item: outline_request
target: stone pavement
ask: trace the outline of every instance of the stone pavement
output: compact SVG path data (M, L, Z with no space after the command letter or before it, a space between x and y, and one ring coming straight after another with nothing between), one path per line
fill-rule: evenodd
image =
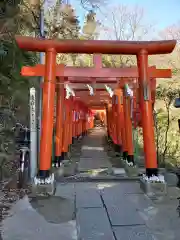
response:
M174 188L168 188L169 194L163 199L157 199L151 200L146 197L140 189L139 182L133 181L121 181L117 182L81 182L67 183L58 182L55 196L44 198L43 197L33 198L26 196L15 204L9 213L9 217L6 217L1 223L1 238L4 240L50 240L48 239L57 240L61 239L66 240L129 240L179 240L180 232L180 219L176 210L178 203L176 197L180 195L178 189ZM79 171L82 172L92 169L107 168L111 168L111 164L108 160L106 153L102 151L104 130L95 128L89 136L84 138L79 166Z
M88 240L90 239L95 240L130 240L179 240L180 232L180 219L176 211L177 202L175 194L171 192L169 196L175 197L168 197L163 201L159 202L150 200L141 192L138 182L126 182L122 182L96 183L58 183L57 188L56 195L46 199L43 198L33 199L26 197L15 204L11 210L9 216L2 223L2 239L5 240L42 240L48 240L50 239L57 240L61 239L66 240L77 240L81 239Z
M112 168L112 167L108 159L107 153L104 151L104 147L105 133L106 135L105 129L96 127L98 128L93 129L90 134L83 139L82 147L81 152L80 161L78 167L78 171L81 172L85 172L90 170L101 169L107 169Z

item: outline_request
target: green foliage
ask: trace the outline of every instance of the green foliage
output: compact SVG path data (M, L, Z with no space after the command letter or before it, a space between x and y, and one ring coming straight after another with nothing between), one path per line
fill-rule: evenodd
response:
M156 101L162 101L164 107L159 107L158 109L154 110L155 122L154 121L155 129L155 137L157 153L157 157L159 165L160 166L165 166L170 164L174 166L180 166L179 156L180 154L180 135L177 122L178 118L178 116L176 117L172 112L173 109L172 104L174 100L178 95L178 91L177 90L170 87L169 88L165 88L162 84L157 87L156 97ZM136 130L138 134L138 138L136 139L138 146L139 144L140 149L143 149L143 137L142 130L143 129L140 128L136 129Z
M172 74L175 75L179 74L180 73L180 69L172 69Z
M178 130L175 126L174 128L174 122L175 124L177 120L171 113L171 108L172 104L177 96L179 95L178 90L171 87L167 88L163 87L163 85L158 85L156 93L156 97L157 101L160 100L164 102L164 104L165 108L160 108L155 111L155 133L156 141L157 153L157 157L160 165L161 164L166 164L166 162L170 162L174 164L177 164L178 160L178 156L180 152L180 138Z
M170 85L169 88L166 88L162 86L164 85L159 85L156 89L156 98L159 100L164 100L167 105L170 105L175 98L175 96L176 98L179 92L178 90L173 88Z
M0 10L4 12L0 16L0 35L1 39L0 50L0 113L0 170L5 158L5 163L13 158L10 155L14 154L14 150L13 137L11 129L17 121L27 125L29 124L28 118L29 112L28 107L29 99L29 89L31 85L31 81L27 78L21 76L21 69L23 65L34 65L38 59L36 54L29 53L22 51L18 48L14 39L14 34L21 34L23 27L25 30L25 25L23 25L23 20L20 13L20 1L13 0L15 1L4 1L4 5L0 4ZM27 28L25 32L28 32ZM10 161L11 165L13 163Z
M15 90L24 86L29 87L29 83L27 79L21 76L20 72L23 65L33 65L37 60L35 55L31 53L26 53L22 51L19 49L14 41L10 42L8 42L4 41L4 46L6 47L7 51L7 55L1 57L0 60L1 69L0 70L1 77L0 82L0 92L4 94L5 96L12 95Z

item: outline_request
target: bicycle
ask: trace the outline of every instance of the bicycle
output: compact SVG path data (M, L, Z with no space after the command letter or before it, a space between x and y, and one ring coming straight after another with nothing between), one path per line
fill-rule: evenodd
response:
M16 145L18 145L19 158L18 165L18 177L17 181L18 187L19 189L23 188L26 182L27 182L27 178L29 178L30 172L30 146L29 148L30 142L30 132L29 128L23 126L22 124L18 123L17 123L15 127L13 127L12 131L16 131L19 126L19 135L17 140L16 138Z
M179 217L180 217L180 197L177 198L177 199L179 202L178 203L178 207L176 209L178 213Z

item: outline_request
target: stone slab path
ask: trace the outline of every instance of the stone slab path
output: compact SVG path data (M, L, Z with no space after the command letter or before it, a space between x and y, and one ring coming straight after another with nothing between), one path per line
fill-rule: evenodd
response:
M154 202L147 198L141 191L138 182L126 182L79 183L58 183L57 188L56 195L47 199L41 198L35 200L25 197L14 205L10 212L10 215L1 223L1 238L4 240L19 240L23 239L30 240L48 240L50 239L57 240L61 239L66 240L105 240L164 240L179 240L180 232L180 219L175 211L177 203L175 195L176 189L172 192L162 202Z
M107 153L104 150L104 143L105 137L104 139L105 133L106 135L105 129L101 128L94 128L91 133L83 139L83 144L81 150L80 163L79 161L78 170L80 172L85 172L90 170L101 169L108 169L113 167L108 159Z
M44 198L31 198L27 196L17 202L11 209L8 216L0 223L0 239L5 240L61 240L134 240L179 240L180 232L180 219L176 210L178 204L177 197L180 196L179 189L175 188L168 188L168 195L163 199L157 199L151 200L144 195L140 188L139 182L133 181L121 181L117 182L109 181L104 182L75 182L57 183L57 188L55 196ZM103 145L103 134L105 134L104 129L94 129L90 135L84 138L79 166L79 171L102 168L109 168L111 165L105 152L102 151Z

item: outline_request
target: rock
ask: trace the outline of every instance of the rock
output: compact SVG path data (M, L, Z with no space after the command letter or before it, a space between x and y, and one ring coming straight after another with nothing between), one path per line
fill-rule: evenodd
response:
M166 171L164 174L164 177L166 182L168 186L177 186L178 182L178 178L176 174L175 173L171 173Z
M148 182L143 179L145 178L140 178L140 187L145 194L150 197L160 197L158 196L163 197L166 195L167 195L167 186L166 182L162 183L164 182Z
M63 159L61 167L56 170L55 173L56 171L56 175L57 177L66 176L70 176L75 174L77 168L77 164L76 161L64 160Z
M138 176L138 170L137 166L129 166L125 161L124 167L126 172L129 177L133 177Z

